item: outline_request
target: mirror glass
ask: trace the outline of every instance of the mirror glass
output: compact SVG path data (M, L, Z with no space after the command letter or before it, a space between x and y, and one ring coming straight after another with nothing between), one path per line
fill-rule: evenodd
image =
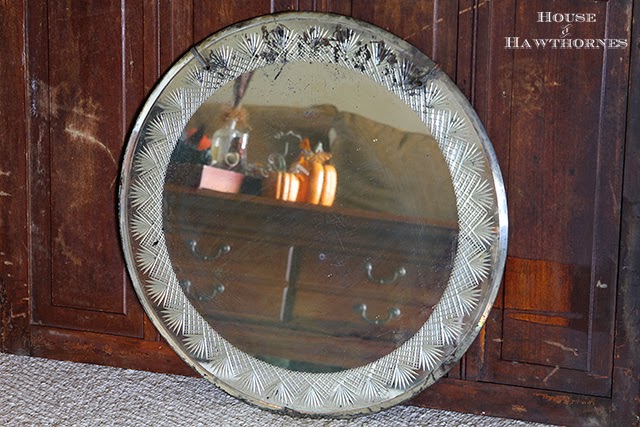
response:
M453 264L458 232L455 194L447 165L436 141L416 113L389 91L360 73L330 64L311 64L302 62L268 65L227 83L201 105L188 122L172 155L165 187L165 233L171 262L190 302L215 330L236 347L260 359L291 369L312 372L335 371L365 365L390 353L419 331L445 290ZM238 179L237 187L220 187L227 174ZM230 144L219 144L221 138L236 139ZM209 173L216 177L212 183L206 181Z
M262 408L302 415L350 416L380 410L404 401L441 378L462 356L482 327L498 290L506 256L507 214L503 183L491 144L473 108L447 76L423 53L380 28L346 17L312 13L289 13L261 17L224 29L195 46L166 72L143 106L130 135L122 167L120 217L123 250L132 282L147 315L172 348L195 370L227 392Z

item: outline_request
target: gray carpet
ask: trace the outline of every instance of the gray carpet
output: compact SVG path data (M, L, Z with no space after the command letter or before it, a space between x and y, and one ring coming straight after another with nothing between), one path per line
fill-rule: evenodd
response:
M405 406L398 406L384 412L351 420L299 419L263 411L230 397L203 379L161 374L99 366L10 355L0 353L0 426L235 426L256 426L285 427L289 426L338 427L365 426L372 427L405 426L499 426L544 426L540 424Z

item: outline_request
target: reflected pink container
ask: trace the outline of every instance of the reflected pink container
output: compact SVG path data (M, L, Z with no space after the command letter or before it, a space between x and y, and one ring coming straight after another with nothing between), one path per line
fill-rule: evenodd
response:
M201 189L206 189L229 193L238 193L244 178L244 174L236 172L205 165L202 168L202 172L199 187Z

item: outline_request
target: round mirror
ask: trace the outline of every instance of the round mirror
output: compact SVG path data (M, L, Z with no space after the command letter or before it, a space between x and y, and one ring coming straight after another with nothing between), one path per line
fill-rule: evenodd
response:
M369 412L396 404L435 382L462 355L480 329L496 295L504 265L507 223L504 190L492 148L473 110L451 81L423 54L381 29L344 17L306 12L262 17L221 31L198 45L172 67L148 99L131 134L123 167L120 208L123 245L133 283L147 313L165 338L190 365L227 392L265 408L337 416Z

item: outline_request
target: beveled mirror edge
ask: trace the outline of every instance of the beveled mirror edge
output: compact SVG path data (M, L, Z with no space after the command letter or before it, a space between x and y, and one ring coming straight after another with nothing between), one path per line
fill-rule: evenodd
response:
M478 312L472 322L474 328L469 328L450 358L457 360L470 346L486 319L498 292L506 258L507 236L508 224L506 198L503 182L495 155L487 136L475 112L467 107L467 101L444 73L438 71L438 78L449 88L449 92L455 97L462 98L456 100L470 120L479 137L491 171L498 210L498 242L492 249L493 269L489 278L490 284L486 301L490 301L482 312ZM137 275L135 261L131 253L132 244L127 227L130 219L126 208L128 204L126 191L130 185L128 173L131 169L138 141L145 121L164 89L175 77L184 66L193 61L193 54L188 52L172 66L156 86L142 108L129 137L124 158L120 186L119 208L120 214L120 231L125 251L125 260L136 292L147 313L165 338L173 336L173 332L165 325L161 317L152 306ZM172 348L194 369L222 389L240 399L272 410L306 416L320 416L343 417L366 414L393 406L410 398L432 384L438 378L445 374L451 366L444 363L431 373L432 380L426 381L406 390L402 394L379 405L373 405L365 410L337 414L315 413L303 413L242 395L206 370L201 365L180 342L167 339ZM242 30L247 24L262 18L267 22L298 18L317 19L328 14L304 13L294 12L271 15L235 24L209 37L196 46L202 46ZM373 31L381 31L376 27L352 18L335 15L330 15L337 21L365 27ZM411 53L407 56L427 58L414 47L386 32L385 37L393 37L398 45L410 47Z

